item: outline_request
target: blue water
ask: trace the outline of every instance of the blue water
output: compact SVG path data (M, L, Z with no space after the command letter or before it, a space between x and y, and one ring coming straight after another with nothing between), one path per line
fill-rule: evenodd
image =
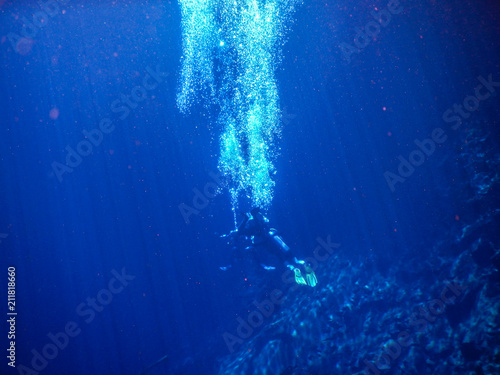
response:
M219 102L210 102L200 93L183 114L178 107L183 52L180 5L174 1L53 1L0 1L0 166L1 314L7 315L7 267L16 267L16 370L2 355L1 374L137 374L167 354L167 358L147 374L166 374L187 364L198 374L217 374L217 359L230 354L221 335L233 327L236 317L248 314L250 304L281 284L279 275L259 270L253 263L245 261L226 273L218 269L230 260L230 250L219 236L233 229L238 215L227 184L218 184L223 126ZM449 239L492 207L465 204L475 191L464 190L472 176L459 157L473 128L498 141L498 86L484 87L484 81L500 82L499 7L491 1L393 2L391 19L366 43L355 44L356 31L375 19L370 12L389 9L385 1L305 1L297 6L280 37L279 60L272 66L279 96L277 117L280 134L274 141L269 159L274 167L272 195L261 207L298 257L311 257L318 237L331 237L353 263L374 262L374 273L388 275L393 263L404 264L405 257L430 250L437 242ZM446 111L475 93L475 88L482 84L482 101L471 101L463 123L442 120ZM407 161L419 142L435 137L422 162L414 153L416 166L404 176L399 175L400 155ZM256 192L247 186L239 190L239 210L249 209ZM66 337L55 350L50 337L62 331ZM5 323L0 341L4 352L10 347ZM345 50L347 43L357 51L350 54Z

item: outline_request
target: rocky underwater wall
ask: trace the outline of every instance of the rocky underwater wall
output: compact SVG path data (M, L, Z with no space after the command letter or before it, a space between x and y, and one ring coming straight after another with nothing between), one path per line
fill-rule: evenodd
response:
M378 272L376 262L353 262L341 248L318 267L317 273L320 284L315 288L299 288L293 291L289 290L284 301L249 338L234 346L235 352L220 359L219 375L278 374L443 374L500 374L500 336L499 332L500 282L499 272L500 262L500 222L498 168L500 161L493 135L475 127L463 130L464 141L457 145L460 163L468 176L464 184L446 193L457 195L465 204L465 217L461 218L461 230L452 229L443 235L425 255L416 249L391 263L386 273Z

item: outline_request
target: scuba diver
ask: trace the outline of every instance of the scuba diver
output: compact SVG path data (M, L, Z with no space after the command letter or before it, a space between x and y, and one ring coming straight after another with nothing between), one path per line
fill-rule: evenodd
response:
M254 208L249 213L245 213L243 220L238 226L236 230L231 231L229 234L221 236L227 238L227 242L232 246L233 261L236 254L242 251L250 252L257 263L267 270L273 270L275 267L263 265L258 259L257 248L263 247L270 253L282 261L285 266L294 272L296 284L307 285L313 287L317 285L317 279L310 263L298 259L292 254L291 250L278 233L276 229L270 227L268 219L262 214L258 208ZM228 266L219 268L225 271L232 266Z

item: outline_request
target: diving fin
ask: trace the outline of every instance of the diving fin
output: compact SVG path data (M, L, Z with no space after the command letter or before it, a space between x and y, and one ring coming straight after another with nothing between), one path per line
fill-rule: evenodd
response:
M300 269L296 268L294 270L295 276L295 280L297 284L302 285L307 285L307 283L303 276L302 275Z
M318 282L316 276L314 272L310 272L312 273L306 273L306 280L308 285L312 287L314 287L316 286Z
M312 268L307 265L303 268L305 268L306 276L306 281L308 286L314 287L316 286L318 282L315 274Z

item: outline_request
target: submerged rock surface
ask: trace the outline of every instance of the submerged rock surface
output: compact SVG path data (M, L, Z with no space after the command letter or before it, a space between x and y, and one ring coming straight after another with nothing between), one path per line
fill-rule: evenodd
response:
M234 353L219 359L219 375L269 374L459 374L500 374L500 335L499 331L500 287L500 222L498 168L500 158L488 136L477 130L465 130L468 141L462 145L459 159L469 176L468 185L447 194L460 194L466 205L466 217L460 219L461 227L443 233L430 250L406 252L382 267L378 259L358 261L349 258L348 251L342 248L320 264L316 271L320 284L315 288L302 287L287 292L285 300L249 338L234 346Z

